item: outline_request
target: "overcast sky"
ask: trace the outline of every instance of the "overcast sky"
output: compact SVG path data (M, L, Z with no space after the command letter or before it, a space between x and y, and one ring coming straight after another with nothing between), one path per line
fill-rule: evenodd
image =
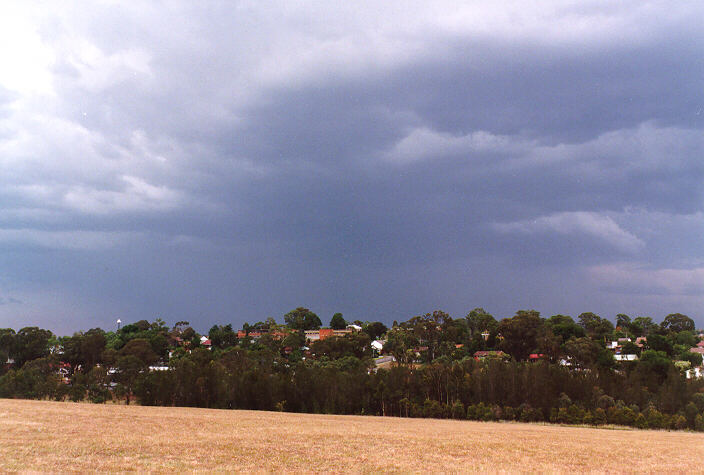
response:
M402 320L439 308L458 318L479 305L500 319L520 309L537 309L545 316L592 311L613 320L617 313L661 319L672 311L686 313L704 327L704 3L631 1L449 2L177 1L0 2L0 327L42 326L61 334L141 319L187 320L202 332L214 324L254 322L306 305L326 322L338 310L349 320Z

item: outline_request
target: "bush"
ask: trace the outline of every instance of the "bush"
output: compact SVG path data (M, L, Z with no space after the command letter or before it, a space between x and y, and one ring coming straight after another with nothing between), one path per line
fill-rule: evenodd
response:
M573 424L577 424L581 423L584 417L584 409L574 404L573 404L567 409L568 417L568 423Z
M594 423L597 425L602 425L607 423L607 421L606 412L600 407L594 411Z
M597 403L597 407L601 408L605 410L615 405L615 401L614 401L613 397L607 395L603 395L598 398Z
M697 407L699 411L700 412L704 412L704 393L697 393L692 396L692 401Z
M695 428L695 419L699 412L697 406L693 402L689 402L685 407L684 411L687 424L690 428Z
M431 418L443 418L445 415L444 405L437 401L433 400L426 399L423 406L423 413L424 417Z
M549 421L552 423L556 423L558 422L558 418L559 412L558 408L554 407L552 409L551 407Z
M649 409L647 416L648 427L653 429L666 428L664 424L664 419L662 413L655 409Z
M677 415L673 417L673 423L674 429L681 430L685 429L688 427L688 423L686 418L681 415Z
M453 403L453 404L451 408L451 417L454 419L460 419L464 418L466 413L465 410L464 406L461 401L457 400Z
M503 419L506 420L512 421L516 419L516 412L514 408L510 406L505 406L503 410Z
M698 414L695 418L695 430L697 431L704 432L704 418L702 414Z
M639 412L635 419L634 424L637 428L641 429L645 429L648 428L648 424L644 414Z
M497 421L502 419L503 417L503 411L500 405L495 405L492 410L493 414L493 420Z
M628 407L621 410L620 417L618 423L624 425L633 425L637 417L637 413Z
M492 407L481 402L478 407L478 415L480 420L485 421L491 421L495 420L495 416L494 411Z

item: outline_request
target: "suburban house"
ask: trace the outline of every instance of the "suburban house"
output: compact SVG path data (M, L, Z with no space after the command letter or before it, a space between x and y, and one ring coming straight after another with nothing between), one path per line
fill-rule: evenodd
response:
M201 345L209 350L212 348L212 344L210 339L209 339L205 336L201 336L200 341Z
M686 378L689 379L698 379L704 377L704 369L703 371L701 367L695 367L685 371Z
M370 347L371 345L372 350L375 354L379 354L382 352L385 341L379 340L375 340L371 342Z
M240 339L247 337L256 340L265 335L269 335L275 340L279 340L285 338L289 332L285 331L272 331L254 330L247 332L244 330L238 330L237 337Z
M632 341L630 338L617 338L619 339L615 341L611 341L606 344L606 348L613 351L616 354L620 354L622 349L623 345Z
M362 329L360 326L352 324L347 325L345 329L339 329L323 328L315 330L305 330L305 336L306 340L312 341L323 340L330 337L337 337L344 336L350 333L355 332L361 331Z
M375 372L379 369L389 369L396 363L396 359L390 355L388 355L379 357L374 360L375 365L371 371Z
M476 360L482 360L486 358L508 358L509 355L500 350L498 351L489 350L491 351L483 350L479 350L481 351L476 351L473 355Z

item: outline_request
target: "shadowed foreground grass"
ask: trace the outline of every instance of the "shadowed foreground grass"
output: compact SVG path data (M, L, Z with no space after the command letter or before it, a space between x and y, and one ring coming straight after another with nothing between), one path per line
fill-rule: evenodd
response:
M509 471L689 472L701 471L701 461L704 456L704 434L656 431L612 430L511 423L485 423L465 421L408 419L356 416L340 416L242 411L84 404L0 399L0 471L159 471L204 470L249 471Z

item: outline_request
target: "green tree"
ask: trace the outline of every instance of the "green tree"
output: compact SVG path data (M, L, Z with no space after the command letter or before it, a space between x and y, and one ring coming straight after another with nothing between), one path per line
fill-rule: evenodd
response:
M667 376L668 371L673 364L664 351L644 350L637 365L637 369L643 376L648 377L650 376L655 378L656 384L661 384Z
M284 315L284 320L287 326L292 329L305 330L317 329L321 327L322 323L319 317L314 313L308 309L303 307L299 307Z
M122 385L121 391L124 395L126 403L129 405L136 381L141 372L145 370L147 365L138 357L132 354L127 354L118 358L117 363L118 370L117 377L118 383Z
M220 325L215 325L209 330L208 337L211 341L212 347L223 349L232 347L236 345L238 341L237 334L230 323L224 326Z
M673 348L669 341L665 337L661 335L656 334L652 334L648 336L647 343L647 348L651 350L664 352L668 355L673 355Z
M586 337L580 338L573 338L564 344L567 355L571 357L572 364L580 368L589 368L594 366L597 362L602 349L602 348L597 342Z
M685 415L687 423L691 429L695 429L695 419L699 412L698 408L693 402L689 402L685 407L684 412L685 410Z
M5 366L5 362L13 355L14 355L17 342L16 339L16 333L13 329L9 328L0 329L0 374L2 374L2 371Z
M88 370L97 364L100 363L102 354L105 349L107 341L106 339L105 332L99 328L89 329L83 336L83 339L81 343L80 349L83 363L85 364L86 370Z
M503 338L501 344L501 348L518 360L526 360L531 352L535 350L537 346L537 338L543 323L538 311L532 310L519 310L514 317L503 319L498 326L498 332Z
M689 317L683 314L678 313L674 313L666 316L660 326L665 332L672 333L676 333L686 331L695 331L695 326L694 321Z
M415 359L415 353L413 349L418 346L418 338L409 330L400 326L396 326L387 332L387 340L383 348L384 351L392 354L399 363L404 364L411 364Z
M18 331L15 337L15 347L12 356L15 360L17 367L20 367L29 361L39 358L45 357L49 355L49 340L53 335L51 331L38 328L39 327L25 327Z
M641 352L641 348L639 347L634 343L629 341L622 345L621 353L624 354L632 354L639 355Z
M577 338L585 336L585 332L583 328L575 322L570 316L557 314L559 315L554 315L545 321L545 325L551 329L554 334L561 337L563 342L565 342L573 337Z
M617 314L616 317L616 327L620 327L621 329L626 331L630 331L631 326L632 322L630 317L628 315L624 314Z
M150 343L145 339L133 339L128 342L119 352L120 357L133 356L141 361L143 367L146 367L158 361L158 355L153 350ZM119 365L119 358L118 360L118 367Z
M371 340L376 340L382 337L388 330L387 326L382 323L377 321L378 322L370 322L363 325L363 331L368 334Z
M343 317L342 313L335 313L332 317L330 323L330 328L338 330L345 329L347 325L347 323Z
M651 317L636 317L632 322L630 328L631 332L636 336L648 336L652 333L658 329L658 325L653 321Z
M591 339L602 341L613 333L614 327L612 323L606 319L602 318L591 312L586 312L579 315L578 319L580 324L585 330Z
M478 333L480 334L486 331L490 333L495 332L499 324L496 319L482 308L475 308L466 315L467 325L471 336Z
M597 408L594 412L594 416L593 421L595 425L601 425L606 424L607 420L606 414L603 408Z

